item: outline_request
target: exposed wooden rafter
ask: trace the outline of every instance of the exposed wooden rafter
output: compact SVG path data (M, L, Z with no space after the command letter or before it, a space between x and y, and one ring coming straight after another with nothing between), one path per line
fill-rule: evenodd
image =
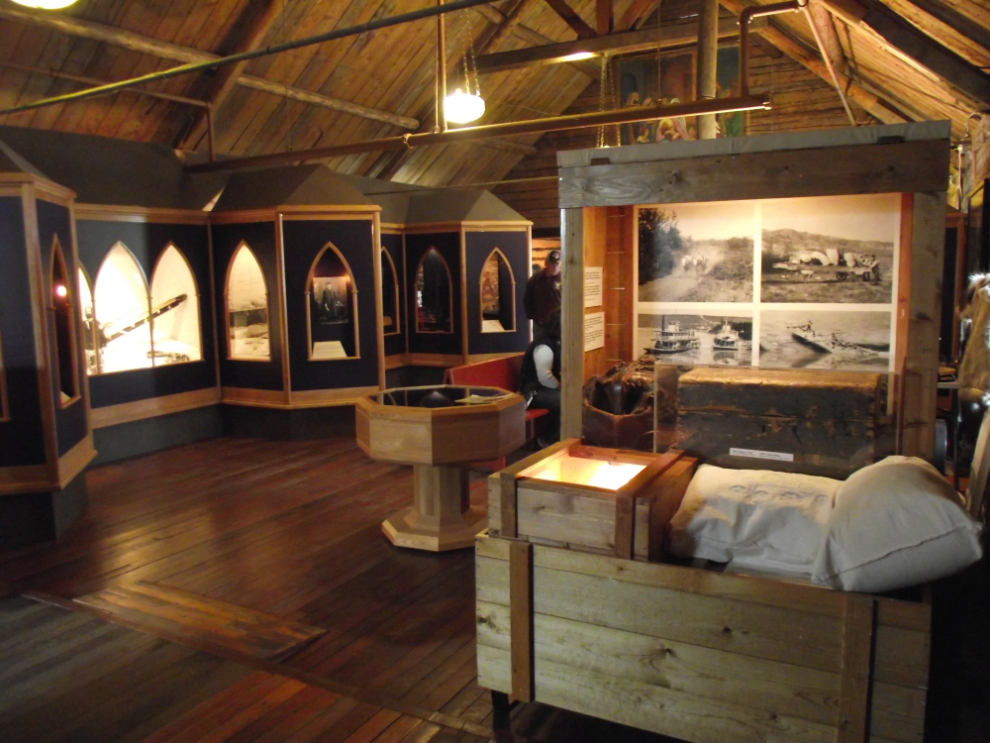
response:
M610 53L622 52L627 53L696 44L698 37L698 24L693 21L665 24L659 32L655 29L621 32L585 40L576 40L483 55L477 58L478 73L488 73L538 64L556 63L577 52ZM737 37L739 32L738 22L733 18L722 18L719 22L718 37L728 39ZM750 26L754 31L767 25L766 19L754 19Z
M592 38L596 36L596 32L569 6L565 0L544 0L578 36L578 38Z
M253 50L259 45L284 7L280 0L260 0L248 4L243 12L248 15L244 28L235 47L226 53L230 54ZM246 70L247 61L216 69L208 86L205 97L212 106L215 113L219 112L229 96L236 87L238 80ZM207 132L207 116L205 112L199 112L189 126L185 135L179 138L178 149L195 149Z
M975 42L984 48L990 50L990 30L972 19L939 0L907 0L911 4L923 11L963 36Z
M72 36L93 40L156 57L190 63L200 63L219 59L218 55L192 48L161 41L118 28L81 20L67 15L47 11L38 13L2 5L0 9L0 19L35 27L42 27ZM418 120L367 107L248 75L241 75L237 80L237 84L243 86L361 117L376 120L406 129L415 129L420 125Z
M967 97L984 107L990 107L990 77L898 16L885 6L875 0L868 0L864 3L857 0L821 0L830 10L856 32L878 35L891 51L932 73Z
M596 31L599 36L609 34L613 29L613 13L612 0L596 0Z
M836 30L832 14L820 2L810 2L808 8L810 18L822 41L823 50L836 71L841 73L845 70L847 61Z

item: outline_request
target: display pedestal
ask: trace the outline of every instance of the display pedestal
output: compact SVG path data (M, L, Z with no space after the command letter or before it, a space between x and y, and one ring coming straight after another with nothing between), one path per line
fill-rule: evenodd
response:
M382 530L391 542L397 546L437 552L473 546L475 535L487 527L487 514L480 508L471 508L469 497L469 477L467 468L456 466L414 465L414 505L394 514L383 522Z

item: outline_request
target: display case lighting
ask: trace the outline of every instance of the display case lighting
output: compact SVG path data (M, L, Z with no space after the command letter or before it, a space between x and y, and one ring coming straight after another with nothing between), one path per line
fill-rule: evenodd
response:
M61 9L73 4L77 0L14 0L14 2L23 6L45 10L54 10Z
M67 289L64 285L58 284L54 286L54 291L57 296L61 298L65 298L68 294Z

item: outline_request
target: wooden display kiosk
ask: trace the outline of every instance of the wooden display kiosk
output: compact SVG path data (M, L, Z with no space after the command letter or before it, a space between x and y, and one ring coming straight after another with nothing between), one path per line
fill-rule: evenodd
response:
M74 193L49 181L7 147L0 148L0 253L3 257L3 269L0 273L0 546L11 547L58 537L87 505L87 490L83 471L96 455L90 423L89 393L85 378L83 335L74 280L79 265L73 217Z

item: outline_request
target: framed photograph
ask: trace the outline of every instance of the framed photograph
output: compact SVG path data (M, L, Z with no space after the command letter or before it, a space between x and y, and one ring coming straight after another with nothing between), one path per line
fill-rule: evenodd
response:
M883 372L891 370L892 345L891 340L891 311L795 310L764 310L760 317L759 366L769 368L800 368Z
M900 198L897 194L881 194L769 200L762 202L761 297L762 302L892 304L895 269L895 247L899 242Z
M321 325L328 325L345 324L350 322L351 312L351 304L347 276L336 276L330 277L314 276L313 280L312 297L314 305L316 322Z
M753 202L739 201L638 207L638 302L753 302L754 236L756 232L756 209Z
M664 313L639 313L638 315L636 354L654 359L659 363L675 364L716 365L747 367L752 365L753 347L753 316L728 316L716 314Z

